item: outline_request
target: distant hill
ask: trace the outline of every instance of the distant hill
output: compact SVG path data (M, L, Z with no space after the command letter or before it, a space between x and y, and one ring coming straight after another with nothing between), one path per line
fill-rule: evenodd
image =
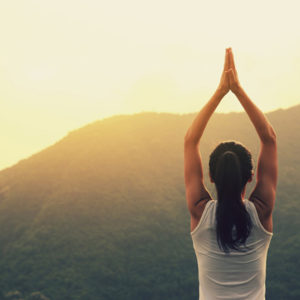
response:
M197 266L189 231L189 216L186 205L183 174L183 136L197 114L180 114L145 112L132 115L118 115L91 123L70 133L58 142L11 167L0 171L0 290L3 295L10 291L19 291L25 297L36 290L53 300L100 299L111 300L198 299ZM300 299L300 268L299 259L300 247L299 222L300 200L299 148L300 144L300 105L286 109L280 109L266 114L277 132L279 164L279 176L274 219L274 235L270 247L267 265L267 299L278 300ZM256 165L259 148L259 139L245 112L213 115L203 136L200 150L204 166L205 182L212 194L216 196L214 187L208 180L208 155L220 141L232 139L240 141L251 150ZM255 181L247 187L246 197L250 194Z

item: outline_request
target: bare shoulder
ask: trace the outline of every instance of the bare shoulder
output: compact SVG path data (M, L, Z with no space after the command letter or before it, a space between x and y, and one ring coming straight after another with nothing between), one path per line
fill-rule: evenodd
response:
M249 199L254 205L255 207L260 221L263 227L269 232L273 232L273 224L272 213L269 213L269 212L264 205L261 204L261 201L260 201L254 197L249 198Z
M197 217L196 217L191 214L191 232L196 228L200 221L203 214L204 210L206 206L209 201L212 201L212 199L206 199L197 204Z

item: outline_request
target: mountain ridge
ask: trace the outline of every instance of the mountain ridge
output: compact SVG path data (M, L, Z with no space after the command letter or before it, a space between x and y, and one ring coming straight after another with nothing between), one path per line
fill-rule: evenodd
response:
M195 116L199 111L192 113L186 113L182 114L165 112L144 111L136 113L128 114L118 114L110 116L97 120L90 122L85 125L70 131L63 137L52 144L37 152L33 153L25 158L21 158L19 161L12 165L1 170L0 169L0 173L17 165L23 161L29 159L43 151L48 149L59 143L70 136L72 136L79 131L86 130L92 126L96 126L105 122L111 122L119 120L125 120L132 117L140 117L150 115L148 116L155 115L166 115L173 116L188 117ZM300 111L300 104L299 104L286 108L280 108L269 111L264 114L267 116L272 116L277 113L293 111L294 112ZM218 113L214 113L212 118L223 116L230 116L234 115L247 116L245 111L238 112L232 111L234 112Z

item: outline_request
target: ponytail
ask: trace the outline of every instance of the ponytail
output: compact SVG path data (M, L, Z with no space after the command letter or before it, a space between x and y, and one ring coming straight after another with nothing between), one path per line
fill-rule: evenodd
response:
M234 151L228 150L222 153L218 158L215 165L214 179L216 186L218 200L216 212L216 223L217 241L220 248L225 252L229 252L229 248L242 251L239 247L242 243L245 247L245 242L249 235L252 227L252 223L249 215L243 203L241 194L244 187L242 167L238 156Z

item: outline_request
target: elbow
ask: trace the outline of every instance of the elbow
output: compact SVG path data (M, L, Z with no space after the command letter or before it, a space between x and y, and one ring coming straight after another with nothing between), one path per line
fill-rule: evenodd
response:
M184 137L184 143L188 142L190 138L188 134L188 132L187 132Z
M271 125L268 131L264 136L262 140L263 143L271 143L276 144L277 140L277 138L276 133L272 126Z
M184 143L185 143L191 140L190 133L190 128L189 128L186 133L184 137Z
M272 141L276 143L276 133L272 126L270 126L270 137Z
M184 145L188 145L191 141L191 139L189 137L185 136L184 139Z
M186 132L185 136L184 137L184 141L188 140L188 139L190 135L190 126Z
M189 133L188 131L187 133L184 137L184 142L185 146L187 144L192 144L190 143L196 144L198 143L196 138L193 138Z

